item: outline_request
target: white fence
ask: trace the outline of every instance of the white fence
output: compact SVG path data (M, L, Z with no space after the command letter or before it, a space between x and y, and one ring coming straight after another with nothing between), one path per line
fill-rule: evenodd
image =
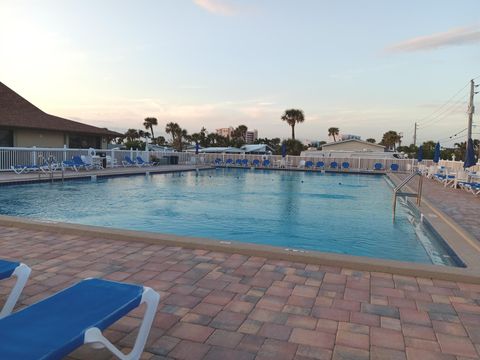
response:
M0 171L10 171L12 166L22 165L26 166L35 165L45 165L48 160L52 158L53 162L60 163L67 160L71 160L73 156L85 156L91 159L92 156L104 156L107 161L107 167L121 166L127 155L134 161L138 155L145 161L148 161L153 158L161 159L166 156L177 156L180 164L190 162L191 154L178 152L156 151L124 150L92 149L47 148L26 148L0 147Z
M107 158L107 167L121 166L126 155L135 160L138 155L146 162L155 158L160 160L166 156L177 156L179 164L198 163L214 164L217 158L224 164L230 158L234 163L238 159L247 159L250 165L255 159L262 163L264 159L268 159L272 166L279 165L283 158L279 155L235 154L203 153L196 155L190 152L146 151L135 150L91 149L47 148L22 148L0 147L0 171L10 171L12 166L21 165L43 165L52 156L54 163L72 159L73 156L86 156L99 155ZM417 164L416 159L387 159L324 157L305 157L288 155L284 161L288 167L297 168L301 162L312 161L314 165L320 161L324 162L326 169L330 168L330 163L335 162L341 167L344 162L349 162L349 169L360 170L372 170L376 162L382 164L382 169L390 169L391 164L397 164L400 171L411 171ZM456 171L463 168L463 161L453 161L441 160L439 165L447 167ZM425 160L421 163L427 166L433 165L432 160ZM480 165L476 165L471 171L480 171Z
M287 167L298 168L302 161L305 162L312 161L314 167L319 161L324 163L325 169L329 169L331 163L336 162L339 168L344 163L348 163L349 169L362 171L373 170L376 163L380 163L382 165L382 169L390 169L391 164L397 164L399 168L398 171L411 171L416 164L416 161L412 159L384 159L360 158L324 157L309 157L293 156L287 155L283 162L286 163ZM200 162L210 163L214 163L217 158L224 165L230 158L234 164L239 159L247 159L250 165L254 160L258 160L261 165L264 159L268 159L273 167L282 163L282 157L279 155L243 154L206 154L205 153L197 155Z

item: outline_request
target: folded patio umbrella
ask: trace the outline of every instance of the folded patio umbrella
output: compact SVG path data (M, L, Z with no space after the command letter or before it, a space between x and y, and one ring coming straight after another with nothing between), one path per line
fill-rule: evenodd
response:
M418 153L417 158L418 162L421 162L423 159L423 146L420 146L418 149Z
M433 162L438 164L438 163L440 159L440 145L438 141L437 144L435 146L433 161Z
M476 165L474 149L473 144L473 142L471 138L469 138L467 144L467 149L465 156L464 168L467 168Z

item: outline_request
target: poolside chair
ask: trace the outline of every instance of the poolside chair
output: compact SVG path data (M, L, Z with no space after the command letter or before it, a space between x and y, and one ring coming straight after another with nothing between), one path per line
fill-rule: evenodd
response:
M89 170L93 168L93 165L85 162L83 160L80 156L77 155L72 157L72 160L74 167L77 171L82 168L86 170Z
M139 155L138 157L137 155L136 160L137 165L141 167L142 166L152 166L155 164L151 162L147 162L143 160Z
M342 162L342 169L349 169L350 165L349 162Z
M260 161L258 159L254 159L252 162L252 164L255 168L256 167L260 166Z
M11 166L11 170L15 172L16 174L20 174L28 172L27 171L27 166L23 165L13 165L15 166Z
M236 166L242 166L242 160L241 159L237 159L235 162Z
M137 163L133 161L130 157L131 156L126 155L124 158L123 162L122 160L122 165L125 167L137 166Z
M476 196L480 194L480 183L470 182L459 182L459 185L462 189L468 191L466 192L470 192Z
M232 159L230 158L226 160L225 165L228 166L233 165L234 163Z
M222 159L218 158L216 158L214 162L215 165L218 166L222 164Z
M245 167L248 166L249 160L247 159L242 159L241 163L243 167L244 165Z
M308 169L313 168L313 162L309 160L310 161L306 161L305 164L305 168L306 168Z
M383 169L383 165L380 163L375 163L374 166L374 170L381 170Z
M321 169L323 169L325 167L325 163L322 161L318 161L316 164L316 168Z
M16 282L11 291L0 313L0 319L10 314L19 298L24 287L27 281L30 274L31 270L28 266L22 263L9 261L5 260L0 260L0 280L6 279L14 276L17 278Z
M339 164L335 161L334 161L330 163L330 168L333 169L337 169L338 165Z
M271 163L269 159L265 159L264 161L263 159L262 166L265 167L270 167Z
M390 166L391 171L398 171L399 169L399 165L395 163L392 163Z
M61 359L83 344L92 344L93 348L105 347L118 358L124 360L137 360L141 357L156 311L160 297L158 293L147 287L98 279L86 279L24 309L10 315L0 320L0 359ZM146 303L147 307L132 351L128 354L124 354L102 335L102 331L143 303Z

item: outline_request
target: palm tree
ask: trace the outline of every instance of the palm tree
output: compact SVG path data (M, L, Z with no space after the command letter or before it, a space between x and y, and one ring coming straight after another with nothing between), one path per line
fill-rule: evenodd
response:
M158 124L158 120L154 117L148 117L144 119L143 127L144 126L146 130L150 130L150 132L152 136L152 138L155 138L153 130L153 126L157 126Z
M328 136L333 136L334 142L336 142L336 136L340 135L339 134L339 128L333 127L332 127L328 129Z
M395 131L391 130L383 134L382 140L379 144L385 146L390 150L392 150L396 151L397 143L401 142L402 135L399 134Z
M128 141L132 141L138 139L139 139L140 136L138 130L134 129L129 129L125 132L124 136L127 140Z
M298 109L288 109L290 110L286 110L281 118L282 121L285 121L291 126L292 130L292 140L295 140L295 126L297 123L301 123L305 120L303 111Z

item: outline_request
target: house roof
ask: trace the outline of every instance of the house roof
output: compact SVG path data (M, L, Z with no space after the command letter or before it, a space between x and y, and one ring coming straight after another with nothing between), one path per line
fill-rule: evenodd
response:
M349 140L345 140L334 142L332 142L322 145L322 149L326 147L342 144L350 142L354 142L366 145L373 146L383 149L386 147L378 144L372 143L366 141L355 139L347 139Z
M110 130L89 125L48 114L38 108L1 82L0 83L0 127L25 128L67 132L72 133L77 133L101 135L120 136L121 134Z

